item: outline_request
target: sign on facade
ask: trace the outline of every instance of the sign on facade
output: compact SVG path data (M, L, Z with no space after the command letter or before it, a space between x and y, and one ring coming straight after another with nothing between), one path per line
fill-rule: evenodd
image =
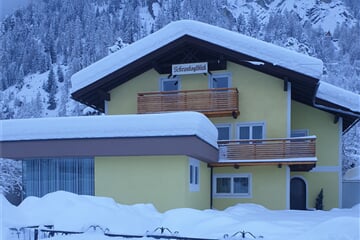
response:
M176 64L172 65L172 75L179 75L194 74L207 73L208 71L208 63L206 62L201 62L197 63L192 63L180 64Z

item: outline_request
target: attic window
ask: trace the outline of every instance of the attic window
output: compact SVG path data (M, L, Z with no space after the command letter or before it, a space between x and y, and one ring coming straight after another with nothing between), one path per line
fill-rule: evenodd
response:
M228 74L214 74L210 75L209 80L209 87L212 88L230 88L231 86L231 76L228 72Z
M179 77L174 77L176 78L161 78L160 81L160 91L176 91L180 90L180 81Z

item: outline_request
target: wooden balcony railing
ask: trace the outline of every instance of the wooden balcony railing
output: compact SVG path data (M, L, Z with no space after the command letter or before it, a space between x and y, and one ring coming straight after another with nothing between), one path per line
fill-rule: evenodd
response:
M316 137L301 137L299 138L273 139L249 140L241 140L219 141L219 159L222 161L231 160L235 161L236 160L256 160L297 159L315 158L316 156L315 145L316 141Z
M197 90L179 91L154 92L138 93L138 113L172 112L173 111L195 111L203 113L209 117L232 116L235 118L239 115L239 111L238 92L237 88L218 88L216 89Z

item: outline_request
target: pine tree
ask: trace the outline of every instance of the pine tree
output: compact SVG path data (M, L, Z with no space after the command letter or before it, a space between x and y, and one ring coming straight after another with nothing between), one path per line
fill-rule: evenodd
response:
M59 64L57 67L57 70L58 82L62 83L63 81L64 83L64 72L63 74L62 68Z
M54 72L52 66L51 68L48 76L48 80L46 86L45 91L48 92L48 107L46 107L50 110L52 110L56 109L56 100L57 86Z
M315 205L315 209L318 210L323 210L323 190L321 187L321 190L318 195L316 199Z

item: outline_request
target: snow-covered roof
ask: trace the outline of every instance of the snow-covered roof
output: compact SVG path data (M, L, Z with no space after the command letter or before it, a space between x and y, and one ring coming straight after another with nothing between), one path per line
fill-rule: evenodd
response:
M302 54L259 40L231 31L218 27L192 20L182 20L173 22L156 32L147 36L112 54L102 59L74 74L71 79L72 83L72 87L71 92L73 93L97 81L119 69L152 52L186 35L206 41L237 52L248 55L263 61L271 63L275 66L279 66L318 79L322 76L323 64L321 60Z
M194 112L177 112L175 113L149 114L135 115L95 116L45 118L2 120L0 123L0 141L42 140L56 139L91 138L148 137L183 136L196 136L217 148L217 130L210 120L200 113Z
M316 95L317 98L333 103L346 108L354 112L360 113L360 95L343 89L326 82L320 80L320 84L317 92Z
M347 171L345 174L343 178L343 180L348 181L360 181L360 166L359 166L352 168L348 170Z

